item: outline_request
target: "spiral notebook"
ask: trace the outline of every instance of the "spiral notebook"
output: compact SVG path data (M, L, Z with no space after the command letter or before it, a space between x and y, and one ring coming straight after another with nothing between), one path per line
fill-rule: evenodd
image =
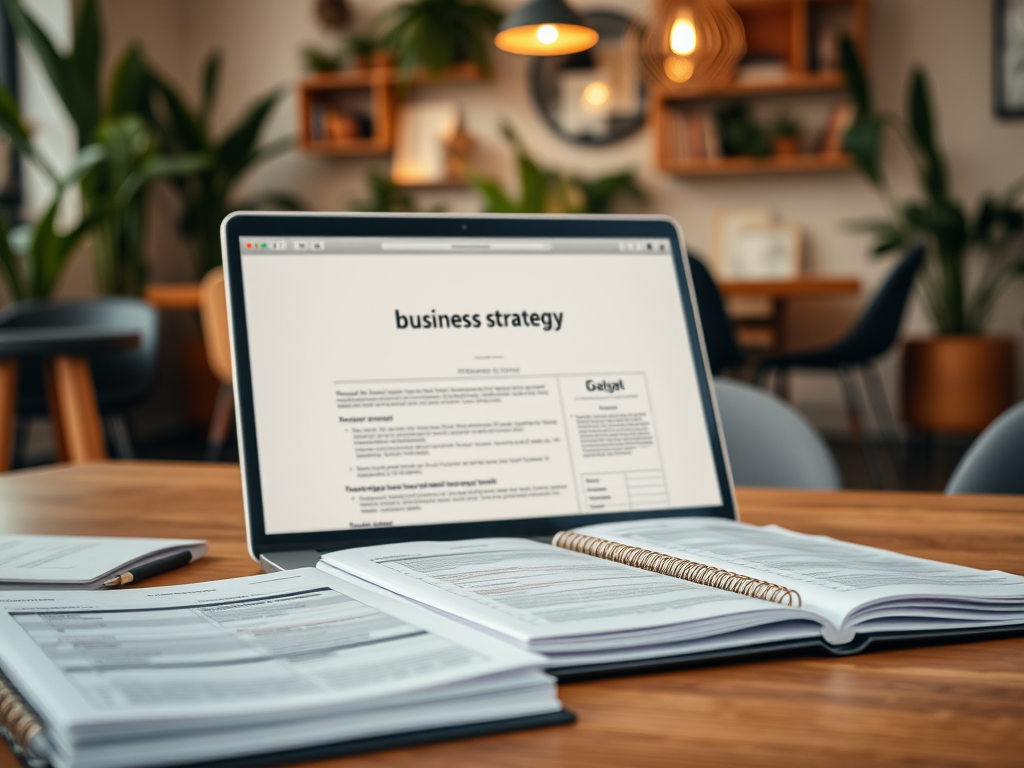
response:
M841 656L859 652L871 645L1017 633L1024 629L1024 577L997 571L983 571L768 526L760 527L729 520L690 517L640 520L597 524L557 534L550 545L530 540L497 538L450 542L411 542L344 550L324 555L319 569L391 592L547 657L547 668L561 679L807 649Z
M404 601L366 591L310 568L291 572L179 586L108 592L6 592L0 614L0 731L24 763L34 768L138 768L185 765L247 768L572 721L558 699L554 678L541 670L541 658Z

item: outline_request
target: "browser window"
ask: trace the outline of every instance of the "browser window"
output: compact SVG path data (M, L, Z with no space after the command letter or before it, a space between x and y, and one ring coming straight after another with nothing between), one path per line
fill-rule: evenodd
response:
M275 239L241 237L240 252L266 534L278 534L719 506L722 499L669 240L369 238Z

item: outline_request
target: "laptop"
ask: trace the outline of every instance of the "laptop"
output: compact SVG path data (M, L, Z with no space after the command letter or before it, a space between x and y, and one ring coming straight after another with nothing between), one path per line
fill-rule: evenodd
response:
M241 212L226 218L222 232L232 347L237 423L249 552L268 571L315 565L321 552L401 541L450 540L500 536L548 539L561 529L634 518L697 515L737 518L735 501L681 231L671 218L656 216L564 216L266 213Z

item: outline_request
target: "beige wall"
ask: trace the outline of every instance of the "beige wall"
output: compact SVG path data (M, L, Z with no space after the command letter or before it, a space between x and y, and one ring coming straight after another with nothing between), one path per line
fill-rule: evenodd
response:
M525 81L528 60L494 51L495 75L491 83L431 87L429 97L453 98L463 103L468 127L479 142L478 164L511 178L511 159L496 129L500 120L509 120L541 162L585 175L634 168L651 199L650 209L678 218L690 245L705 252L711 247L713 212L724 206L772 204L781 219L801 224L806 234L807 270L818 273L859 276L870 293L893 263L867 255L868 240L843 228L847 220L883 212L875 192L854 172L812 175L686 180L664 175L653 167L651 138L647 130L609 148L589 149L566 144L546 129L530 100ZM955 192L971 204L983 189L1000 189L1024 173L1024 121L996 121L991 110L991 3L986 0L872 0L869 62L879 103L886 108L902 108L905 78L912 65L923 65L930 75L939 112L940 138L948 152ZM296 105L290 88L301 75L299 52L304 45L325 39L313 19L313 0L103 0L110 51L115 52L129 39L141 40L152 59L194 95L201 61L212 48L224 50L226 70L215 122L224 127L252 98L276 86L289 90L272 120L271 133L281 135L296 131ZM385 167L386 160L331 160L291 153L260 170L245 182L248 190L272 185L291 189L319 210L345 209L351 200L363 196L363 177L370 167ZM793 313L793 336L809 344L840 332L856 311L856 302L829 302L803 306ZM838 385L829 377L804 376L796 380L795 399L823 428L843 429ZM153 234L154 277L173 278L188 274L188 265L167 221L173 214L173 201L164 194L156 203L164 213ZM1018 348L1018 390L1024 392L1024 283L1019 283L1004 297L992 322L992 331L1014 334ZM423 206L442 203L450 210L479 210L476 194L461 190L421 195ZM905 161L893 151L898 190L912 191L915 184ZM927 333L927 322L916 300L904 329L907 335ZM765 101L768 111L789 108L811 116L814 101ZM576 7L631 9L641 3L576 0ZM349 0L363 18L391 3ZM894 353L883 364L894 396L898 362Z

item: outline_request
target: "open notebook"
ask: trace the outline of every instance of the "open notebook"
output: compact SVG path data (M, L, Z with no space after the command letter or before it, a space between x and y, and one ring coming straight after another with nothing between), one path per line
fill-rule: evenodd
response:
M548 657L548 669L563 677L804 648L824 649L836 655L859 652L874 642L1017 632L1024 628L1024 577L935 562L817 536L711 518L668 518L590 525L555 537L556 546L526 540L496 538L454 542L409 542L337 551L324 556L318 567L328 573L359 579Z
M539 670L543 659L403 601L370 592L308 568L291 572L188 585L113 592L4 592L0 619L0 730L28 765L61 768L137 768L141 766L204 765L251 767L569 721L558 700L553 678Z

